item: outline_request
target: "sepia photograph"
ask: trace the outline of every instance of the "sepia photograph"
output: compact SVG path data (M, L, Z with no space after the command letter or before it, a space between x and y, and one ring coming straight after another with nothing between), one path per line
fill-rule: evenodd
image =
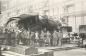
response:
M86 18L86 0L0 0L0 56L86 56Z

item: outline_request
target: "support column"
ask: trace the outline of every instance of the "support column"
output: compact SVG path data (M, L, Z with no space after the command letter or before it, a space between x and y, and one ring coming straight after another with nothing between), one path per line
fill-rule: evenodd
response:
M76 25L77 27L76 20L76 15L75 18L75 33L77 28Z
M82 23L81 21L81 24L84 25L84 16L82 16L81 19Z

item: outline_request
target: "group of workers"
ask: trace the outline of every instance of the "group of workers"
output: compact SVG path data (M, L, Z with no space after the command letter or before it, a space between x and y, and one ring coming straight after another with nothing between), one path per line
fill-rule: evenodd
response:
M36 45L41 46L56 46L61 45L62 33L55 30L52 32L48 31L44 31L38 32L39 31L32 32L26 31L20 34L19 39L18 43L19 42L22 42L28 44L29 42L29 45L34 45L38 46Z

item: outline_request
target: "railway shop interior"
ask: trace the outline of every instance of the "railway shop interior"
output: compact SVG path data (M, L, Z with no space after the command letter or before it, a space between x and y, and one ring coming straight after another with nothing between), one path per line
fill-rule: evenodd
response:
M2 55L8 56L6 55L11 56L9 55L18 56L28 55L33 56L55 56L63 53L59 51L63 51L65 55L66 50L68 50L70 52L69 54L73 51L77 50L82 50L84 52L86 48L86 6L86 1L84 0L51 0L0 0L0 56ZM78 53L79 51L77 51L77 52ZM65 49L65 53L64 51ZM82 53L81 51L80 52ZM59 54L56 54L57 53Z

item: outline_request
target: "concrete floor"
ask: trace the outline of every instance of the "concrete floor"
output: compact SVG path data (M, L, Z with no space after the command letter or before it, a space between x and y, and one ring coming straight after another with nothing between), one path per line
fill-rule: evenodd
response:
M6 51L2 53L3 55L8 56L26 56L21 54L20 54L9 51Z
M54 52L54 56L86 56L86 50L84 48L80 48L78 49L66 50L60 51L56 51ZM6 52L3 52L3 55L8 56L26 56L24 55L19 54L12 52L8 52L10 51Z
M54 52L54 56L86 56L86 50L84 48L80 48L78 49L67 50L61 51L56 51Z

